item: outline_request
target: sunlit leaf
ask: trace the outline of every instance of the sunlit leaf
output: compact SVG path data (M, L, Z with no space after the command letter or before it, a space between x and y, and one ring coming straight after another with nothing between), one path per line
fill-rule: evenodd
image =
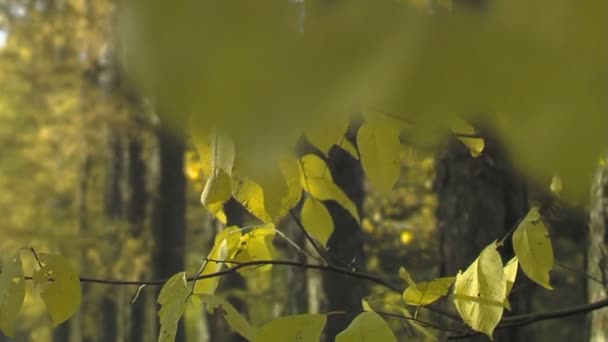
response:
M408 286L416 286L416 284L409 272L403 267L400 267L399 272L399 276L405 281Z
M158 313L160 321L160 328L158 340L160 342L174 342L177 331L178 322L181 318L185 310L187 302L186 301L190 293L186 279L186 275L185 272L180 272L172 276L163 286L161 290L157 301L161 308Z
M301 211L301 220L303 225L307 232L317 239L324 247L334 231L334 227L331 215L326 207L323 203L308 196L304 202Z
M275 233L274 224L268 224L263 227L253 229L249 232L241 236L239 246L235 252L233 258L235 262L245 262L261 260L273 260L273 248L272 243ZM237 272L244 274L256 270L263 271L267 271L271 269L273 265L264 265L260 266L254 266L239 268Z
M503 305L506 295L506 281L501 258L497 250L497 243L492 243L483 250L478 257L469 267L465 272L461 272L457 275L454 287L454 304L459 314L470 327L491 337L494 329L501 319L504 310Z
M299 163L301 170L301 179L302 187L306 189L305 185L306 179L311 178L323 178L333 182L333 179L330 171L325 161L319 157L313 154L306 154L300 158Z
M515 281L517 273L518 267L518 261L517 257L513 257L507 264L504 268L505 275L506 281L506 293L507 297L509 295Z
M371 311L365 311L356 316L347 328L336 336L336 342L397 342L393 332L387 322L375 312Z
M207 181L201 196L201 202L213 216L217 218L221 222L225 224L227 219L223 207L224 203L231 197L231 184L230 177L221 169L214 169Z
M42 254L39 259L42 264L42 268L36 270L33 275L33 281L36 287L40 289L40 295L46 306L51 316L54 327L65 321L77 312L81 302L81 296L80 281L77 272L69 261L61 255L53 254Z
M519 225L513 234L513 248L523 271L529 278L547 289L552 289L550 284L549 273L553 266L553 251L548 232L537 208L532 208Z
M250 324L231 304L221 297L212 295L201 295L200 297L202 301L208 305L209 311L212 309L217 309L221 312L231 328L239 334L249 340L253 339L256 331Z
M506 282L506 297L508 297L511 291L516 278L518 267L518 260L516 256L515 256L505 265L504 270ZM510 304L508 300L509 299L505 299L505 309L511 310Z
M4 260L0 275L0 329L6 336L14 338L14 326L19 312L23 304L25 296L25 282L22 263L18 253L9 259Z
M214 245L207 258L213 260L225 260L237 250L240 241L241 233L237 227L227 227L218 234L216 235ZM211 278L201 279L196 281L193 290L193 294L214 294L219 282L220 277L215 277ZM201 275L206 275L218 272L224 267L225 263L207 260L203 264L199 273Z
M403 293L403 299L406 304L418 306L431 304L447 294L449 289L456 279L453 277L447 277L445 278L440 278L427 282L416 283L414 286L410 285Z
M245 209L257 218L266 223L273 221L266 211L264 205L264 196L263 189L254 181L246 177L233 177L232 182L232 194L236 201L242 204Z
M400 175L400 153L401 147L399 137L400 133L391 120L385 119L381 117L370 117L359 129L357 135L357 144L359 151L362 166L372 185L378 190L386 193L392 189Z
M451 130L464 145L468 148L470 152L473 157L477 157L481 155L483 151L485 146L485 142L483 138L475 136L476 132L475 128L463 120L455 117L452 121Z
M307 342L317 342L319 341L326 322L326 316L319 314L303 314L301 315L279 317L269 322L258 328L252 342L264 342L269 341L286 342L290 341Z

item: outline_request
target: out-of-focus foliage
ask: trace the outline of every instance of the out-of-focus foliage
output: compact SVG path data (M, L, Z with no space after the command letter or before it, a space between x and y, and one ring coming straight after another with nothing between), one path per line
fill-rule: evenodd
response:
M372 311L365 311L358 315L347 328L336 337L336 342L369 342L373 341L386 342L397 342L394 334L384 319L376 313Z
M9 337L14 337L14 324L21 308L25 297L25 279L23 273L23 268L20 256L18 254L3 262L2 273L0 273L0 330Z
M198 132L208 132L210 128L217 128L236 138L254 137L243 148L243 153L253 161L267 160L280 151L289 151L303 132L318 130L326 124L328 115L338 117L355 112L377 112L390 114L412 122L420 141L430 141L438 130L437 123L457 115L476 114L496 127L522 169L541 179L558 172L564 179L565 189L579 195L585 191L586 180L600 152L606 121L606 81L608 52L603 48L608 34L602 25L607 19L608 8L604 1L574 3L567 1L489 1L482 12L460 7L429 14L415 9L402 2L389 0L375 1L306 1L303 20L296 4L280 0L263 2L234 1L219 4L212 1L184 1L177 2L131 0L126 3L122 24L125 60L133 79L180 123L186 122ZM262 162L256 165L263 169L270 164Z

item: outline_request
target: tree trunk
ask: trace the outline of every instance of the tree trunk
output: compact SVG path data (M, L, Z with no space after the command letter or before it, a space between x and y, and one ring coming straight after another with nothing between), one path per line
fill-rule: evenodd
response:
M159 170L160 174L157 196L154 207L153 220L154 255L153 260L154 274L156 278L168 278L174 274L184 270L185 231L186 227L185 217L186 203L186 182L183 170L185 146L182 136L165 128L161 128L158 133ZM177 342L184 341L183 321L180 321L176 338Z
M502 239L507 233L526 213L528 208L527 191L526 185L512 169L504 153L489 134L482 134L485 139L485 149L482 155L476 158L472 157L468 149L459 141L452 139L438 156L437 164L436 189L438 196L437 218L440 237L440 250L442 263L440 272L442 276L455 276L459 270L465 270L477 257L484 247L496 240ZM518 341L516 330L496 332L494 341ZM507 245L501 251L505 263L512 255L511 246ZM523 304L512 298L513 313L518 312Z
M604 166L598 170L592 186L590 212L589 233L587 263L587 274L592 277L601 280L604 284L588 280L587 290L589 303L608 298L608 291L606 285L608 282L608 168ZM595 310L590 315L590 329L589 340L593 342L608 341L608 310Z
M346 328L361 309L361 299L366 295L366 288L365 284L341 275L329 272L325 272L322 279L326 302L325 312L338 311L347 311L349 314L338 314L328 316L325 334L326 341L333 341L338 333ZM338 266L355 268L359 270L364 268L363 236L360 226L352 216L343 208L333 201L328 201L327 206L333 219L335 228L334 232L327 244L328 262ZM341 149L333 148L330 152L328 163L333 178L337 184L355 204L361 213L364 198L363 173L360 162Z
M121 184L121 177L124 163L122 138L119 132L116 132L114 127L109 125L107 135L107 152L104 197L104 213L109 227L111 227L109 234L105 239L109 247L104 252L106 260L114 261L117 254L118 255L116 234L119 230L123 214L123 194ZM101 309L103 313L101 336L102 341L117 341L117 314L116 291L116 287L109 287L104 293L101 302ZM112 272L107 272L110 276Z
M232 330L228 325L223 314L219 314L217 310L209 320L210 332L210 341L233 342L247 342L247 340ZM227 220L226 226L233 226L244 227L247 223L247 212L236 200L230 199L224 204L224 210L226 214ZM221 278L219 285L219 291L229 291L239 289L246 290L246 284L245 279L237 273L232 273ZM234 306L236 310L246 317L246 303L240 298L233 296L227 296L227 300ZM216 234L223 229L223 225L216 221Z
M136 239L142 239L145 228L146 206L147 202L146 179L146 170L141 141L136 137L131 136L128 148L128 172L129 194L127 201L127 211L126 215L130 228L130 235ZM144 341L144 335L142 332L145 325L145 302L144 298L138 298L130 307L130 327L128 340L134 342ZM141 278L141 275L136 278Z

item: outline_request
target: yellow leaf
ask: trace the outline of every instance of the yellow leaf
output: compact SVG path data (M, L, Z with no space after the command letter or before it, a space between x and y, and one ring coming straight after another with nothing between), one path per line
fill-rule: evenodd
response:
M260 260L272 260L273 251L272 244L272 240L275 234L274 224L267 224L266 226L252 230L248 233L241 236L238 249L236 250L233 258L235 262L246 262ZM273 265L265 265L261 266L242 267L238 271L239 273L244 274L256 270L263 271L267 271L271 269Z
M199 157L200 165L200 169L203 175L204 179L210 178L212 166L211 147L209 143L208 144L208 139L200 139L197 137L193 137L193 143L198 153Z
M213 260L227 260L236 250L240 241L241 233L237 227L227 227L216 236L214 245L207 258ZM202 279L196 281L193 290L193 294L214 294L219 282L220 277L216 277L212 278ZM225 263L210 261L205 261L202 266L199 275L206 275L218 272L222 269Z
M25 281L23 273L22 263L18 252L10 259L4 261L0 278L0 330L8 337L14 338L14 325L25 298Z
M181 272L172 276L163 286L161 290L157 301L161 308L158 313L160 322L160 328L158 342L174 342L179 321L184 313L190 292L187 284L185 272Z
M203 302L207 304L209 309L217 308L221 312L231 328L239 334L249 340L253 338L255 334L255 330L245 318L228 302L219 296L209 295L201 295L200 297Z
M218 169L222 169L228 176L232 175L232 171L235 161L235 144L233 140L227 136L216 133L212 135L211 147L212 167L213 170Z
M266 223L273 221L266 211L264 205L264 194L262 188L254 181L247 177L233 177L231 184L232 184L232 194L236 201L242 204L245 209L257 218Z
M516 229L512 237L513 247L522 269L528 277L542 286L548 289L552 289L550 284L549 273L553 266L553 251L549 234L543 222L538 209L534 207L528 213Z
M552 193L559 197L561 193L563 188L562 179L558 175L554 175L551 180L550 189Z
M415 281L413 279L410 274L404 267L400 267L399 271L399 275L410 287L414 286L415 288L416 284Z
M323 203L308 196L304 202L301 211L301 220L304 228L324 246L326 246L327 242L334 231L334 225L329 211Z
M501 258L496 249L498 245L494 242L485 248L464 273L461 272L457 275L454 287L454 304L459 314L470 327L491 337L494 329L501 319L504 309L502 306L506 296L506 281Z
M230 177L221 169L215 169L207 181L204 189L201 195L201 202L213 216L217 218L221 222L225 224L226 222L226 217L223 208L224 203L231 197L231 184Z
M257 329L255 336L251 342L265 342L269 341L284 342L292 341L305 342L317 342L319 341L326 322L326 316L321 314L301 314L303 315L287 316L277 318L265 324L261 327Z
M376 313L372 311L365 311L356 316L346 329L338 334L336 338L336 342L396 342L396 339L390 327L385 320Z
M305 184L307 178L323 178L329 181L334 182L330 171L325 161L319 157L313 154L307 154L300 158L299 164L301 171L301 179L302 187L306 188Z
M391 191L398 179L400 174L400 152L401 148L399 136L399 130L394 126L390 120L383 120L382 117L371 117L359 129L357 135L357 144L359 151L362 166L372 185L377 189L385 193Z
M455 281L455 277L447 277L445 278L439 278L429 282L423 282L415 284L415 286L410 286L404 291L402 296L405 303L410 304L408 305L422 306L430 304L442 297L446 295L450 287Z
M506 296L510 295L510 291L511 291L516 278L518 267L518 260L516 256L510 260L504 268L505 277L506 281Z
M316 147L326 156L333 145L339 143L343 138L349 124L349 119L347 115L339 114L329 115L324 125L320 126L315 126L306 130L305 133L306 137L310 143Z
M353 144L347 139L343 139L338 146L351 155L354 159L359 160L359 153Z
M296 161L289 158L285 158L280 161L276 167L269 167L269 173L258 182L263 191L264 203L265 210L273 221L275 221L285 216L300 200L302 189L300 183L300 170Z
M480 156L483 151L485 147L485 142L483 138L473 137L468 137L458 136L459 135L468 135L473 136L477 134L475 128L463 120L462 119L454 118L452 121L451 129L453 133L457 135L457 137L469 150L472 156L476 157Z
M518 266L518 260L516 256L510 260L504 268L506 283L506 296L508 297L512 289L517 274ZM511 310L511 307L508 298L505 298L504 306L507 310Z
M343 207L359 222L360 220L356 206L340 188L334 183L329 169L324 161L317 156L311 154L307 154L300 159L301 178L300 179L301 187L306 191L314 198L322 201L329 200L333 200Z
M35 271L33 275L33 282L41 291L40 295L46 306L51 316L54 327L68 319L77 312L81 302L80 280L76 271L68 260L61 255L51 254L43 254L39 256L43 267Z

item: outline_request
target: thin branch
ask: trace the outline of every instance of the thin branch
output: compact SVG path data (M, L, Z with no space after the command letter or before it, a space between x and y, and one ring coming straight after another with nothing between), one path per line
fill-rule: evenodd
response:
M297 217L293 209L290 209L290 215L294 221L303 233L304 234L306 238L316 251L319 256L319 258L314 258L321 261L326 265L330 265L324 257L321 249L316 243L312 237L306 230L302 223L301 222Z
M608 307L608 299L604 299L592 303L580 305L554 311L534 313L525 314L504 318L501 323L495 328L498 330L524 326L538 322L548 320L558 319L581 314L585 314L590 312ZM451 336L447 338L451 340L462 339L478 335L481 333L470 333L461 335Z
M603 281L595 277L590 275L585 272L560 263L556 261L555 260L554 264L570 271L572 271L578 273L582 275L588 279L596 282L600 284L605 287L606 283Z

